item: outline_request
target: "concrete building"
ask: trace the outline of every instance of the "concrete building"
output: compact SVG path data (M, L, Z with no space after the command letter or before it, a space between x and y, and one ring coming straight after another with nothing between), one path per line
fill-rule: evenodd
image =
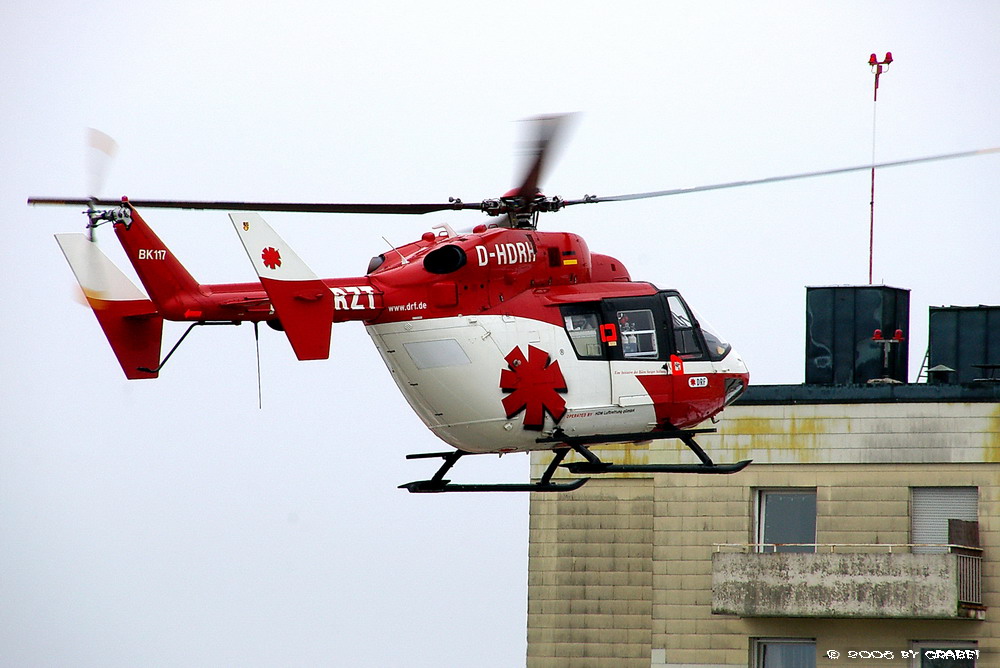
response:
M753 387L725 412L716 432L698 438L717 463L753 459L752 466L735 475L630 475L596 479L568 494L533 494L530 513L527 665L531 668L564 666L805 668L837 665L1000 666L1000 383L988 380L948 383L859 382ZM693 455L674 440L594 450L612 461L683 463ZM533 457L533 475L540 476L548 457ZM866 355L846 355L852 365ZM857 346L872 346L870 333ZM932 366L949 366L931 356Z

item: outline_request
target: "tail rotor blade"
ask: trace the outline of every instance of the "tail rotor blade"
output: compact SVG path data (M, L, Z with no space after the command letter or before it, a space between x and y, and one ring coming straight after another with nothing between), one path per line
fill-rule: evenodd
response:
M102 189L111 164L118 151L118 144L111 136L99 130L92 128L87 128L87 161L86 168L88 180L88 193L93 197L99 196Z
M91 219L91 223L88 229L88 239L92 242L96 242L94 214L95 210L95 201L102 189L111 164L118 151L118 143L109 135L94 128L87 128L87 135L86 172L88 181L87 185L92 201L88 203L88 215Z

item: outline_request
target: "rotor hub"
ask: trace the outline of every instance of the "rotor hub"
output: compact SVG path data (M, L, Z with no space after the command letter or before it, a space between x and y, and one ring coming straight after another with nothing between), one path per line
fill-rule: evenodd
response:
M85 212L89 219L88 228L94 228L107 222L114 224L123 223L127 229L132 224L131 211L127 206L119 206L111 209L99 210L90 205L87 211Z

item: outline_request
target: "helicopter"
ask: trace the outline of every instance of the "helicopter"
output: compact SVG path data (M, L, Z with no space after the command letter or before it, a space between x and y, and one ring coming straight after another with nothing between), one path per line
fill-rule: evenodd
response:
M145 291L140 290L84 233L55 235L127 379L154 379L194 327L264 323L285 334L298 360L321 360L329 357L333 322L361 321L399 389L422 422L453 450L406 455L408 459L443 459L432 478L399 485L413 493L472 492L568 492L583 486L591 477L553 481L558 469L585 476L619 473L731 474L742 470L752 462L715 463L694 438L715 429L699 427L738 399L750 383L748 367L734 347L696 314L679 292L634 279L620 260L591 250L579 234L538 230L539 215L578 205L658 197L870 169L870 165L695 187L603 197L588 195L576 200L545 196L539 186L552 146L567 120L565 115L535 118L536 135L521 184L495 199L420 204L242 202L120 199L29 198L28 203L86 206L88 231L110 222ZM489 220L463 232L442 223L413 241L373 257L363 275L341 278L319 278L260 215L261 211L417 215L446 210L474 210ZM146 222L140 211L157 208L226 211L260 281L251 283L200 284ZM463 484L445 477L464 455L552 451L552 460L536 482ZM678 439L699 461L689 464L629 464L603 461L590 447L608 443L637 443L657 439ZM192 323L161 362L163 320ZM892 166L996 152L990 149L878 164ZM563 462L574 451L579 461Z

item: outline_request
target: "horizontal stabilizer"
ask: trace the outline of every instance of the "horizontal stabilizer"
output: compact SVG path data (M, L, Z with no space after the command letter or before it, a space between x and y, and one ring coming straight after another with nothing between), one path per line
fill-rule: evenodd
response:
M156 369L159 365L159 360L163 321L152 302L128 279L100 249L83 234L60 234L55 236L81 287L88 303L94 312L127 378L136 379L158 377L156 372L140 371L139 368Z
M331 331L334 312L333 293L257 213L230 214L231 220L249 256L294 351L299 360L324 359L329 357Z

